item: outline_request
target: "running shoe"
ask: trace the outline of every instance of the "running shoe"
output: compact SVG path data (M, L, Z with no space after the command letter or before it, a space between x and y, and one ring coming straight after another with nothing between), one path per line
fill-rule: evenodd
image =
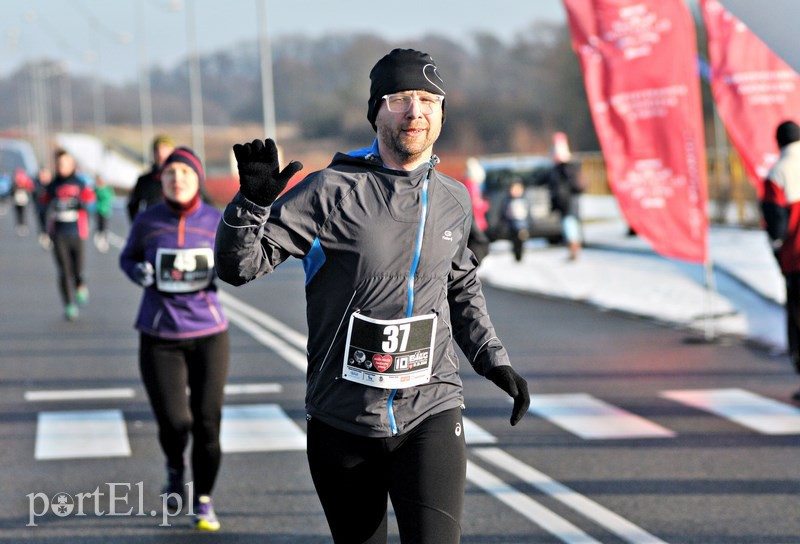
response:
M89 293L88 288L84 285L80 285L76 290L75 298L78 305L84 305L88 303L89 299Z
M211 497L207 495L200 495L194 503L195 523L195 529L203 531L216 531L220 529L220 524L215 513Z
M96 233L94 237L94 243L99 252L103 253L107 253L109 249L109 243L107 237L104 233Z
M45 250L49 250L52 246L52 242L50 236L45 233L41 233L38 238L39 245Z
M185 497L184 493L183 470L181 469L172 468L168 466L167 468L166 481L162 489L162 494L166 494L167 505L170 509L175 510L182 506Z
M78 307L74 304L68 304L65 306L64 313L65 319L69 321L73 321L77 319L79 315Z

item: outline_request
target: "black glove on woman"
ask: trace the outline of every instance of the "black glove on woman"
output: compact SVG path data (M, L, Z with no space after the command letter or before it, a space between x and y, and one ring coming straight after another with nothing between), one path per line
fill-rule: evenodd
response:
M527 382L525 379L518 375L514 369L510 366L506 365L492 368L485 376L513 398L514 404L510 421L512 426L516 425L526 413L530 405L530 399Z
M279 163L276 143L271 139L265 139L243 144L234 144L233 149L238 168L240 183L240 192L249 200L261 206L270 206L286 186L293 175L302 169L303 165L297 161L291 161L281 172Z

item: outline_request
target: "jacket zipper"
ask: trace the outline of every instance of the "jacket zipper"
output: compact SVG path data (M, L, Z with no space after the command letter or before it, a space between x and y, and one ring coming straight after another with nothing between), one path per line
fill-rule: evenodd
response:
M413 317L413 312L415 275L418 268L421 252L428 207L428 188L432 167L431 165L423 182L421 197L421 209L420 218L413 259L411 264L407 288L407 308L406 317ZM387 412L392 435L398 435L398 430L393 408L393 402L397 393L397 389L392 389L387 402Z

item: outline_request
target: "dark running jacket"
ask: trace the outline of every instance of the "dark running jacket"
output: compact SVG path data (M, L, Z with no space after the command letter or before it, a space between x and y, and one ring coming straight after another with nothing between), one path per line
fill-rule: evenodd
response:
M779 159L769 172L765 181L761 206L767 232L777 250L776 255L783 275L800 273L800 142L794 142L782 148Z
M493 367L510 364L506 350L496 336L476 273L476 260L466 245L472 219L471 200L463 184L434 170L437 159L408 173L383 167L374 147L347 154L337 153L328 168L311 174L268 208L258 206L238 193L226 208L217 233L216 261L219 278L236 286L270 272L290 256L303 260L306 276L307 319L309 332L306 407L308 415L344 431L368 437L387 437L409 431L429 416L464 404L454 339L480 376ZM436 313L438 317L430 382L405 389L381 389L342 379L343 357L349 319L353 311L377 319L392 319Z

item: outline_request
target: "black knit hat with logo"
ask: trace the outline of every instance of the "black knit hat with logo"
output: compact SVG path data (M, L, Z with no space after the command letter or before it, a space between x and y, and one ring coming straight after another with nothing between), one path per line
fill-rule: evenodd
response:
M394 49L377 62L370 72L370 78L371 82L367 116L374 130L377 130L375 122L383 95L403 91L421 90L442 96L446 95L444 88L444 83L432 58L429 54L411 49ZM442 121L444 122L444 101L442 105L443 111Z

